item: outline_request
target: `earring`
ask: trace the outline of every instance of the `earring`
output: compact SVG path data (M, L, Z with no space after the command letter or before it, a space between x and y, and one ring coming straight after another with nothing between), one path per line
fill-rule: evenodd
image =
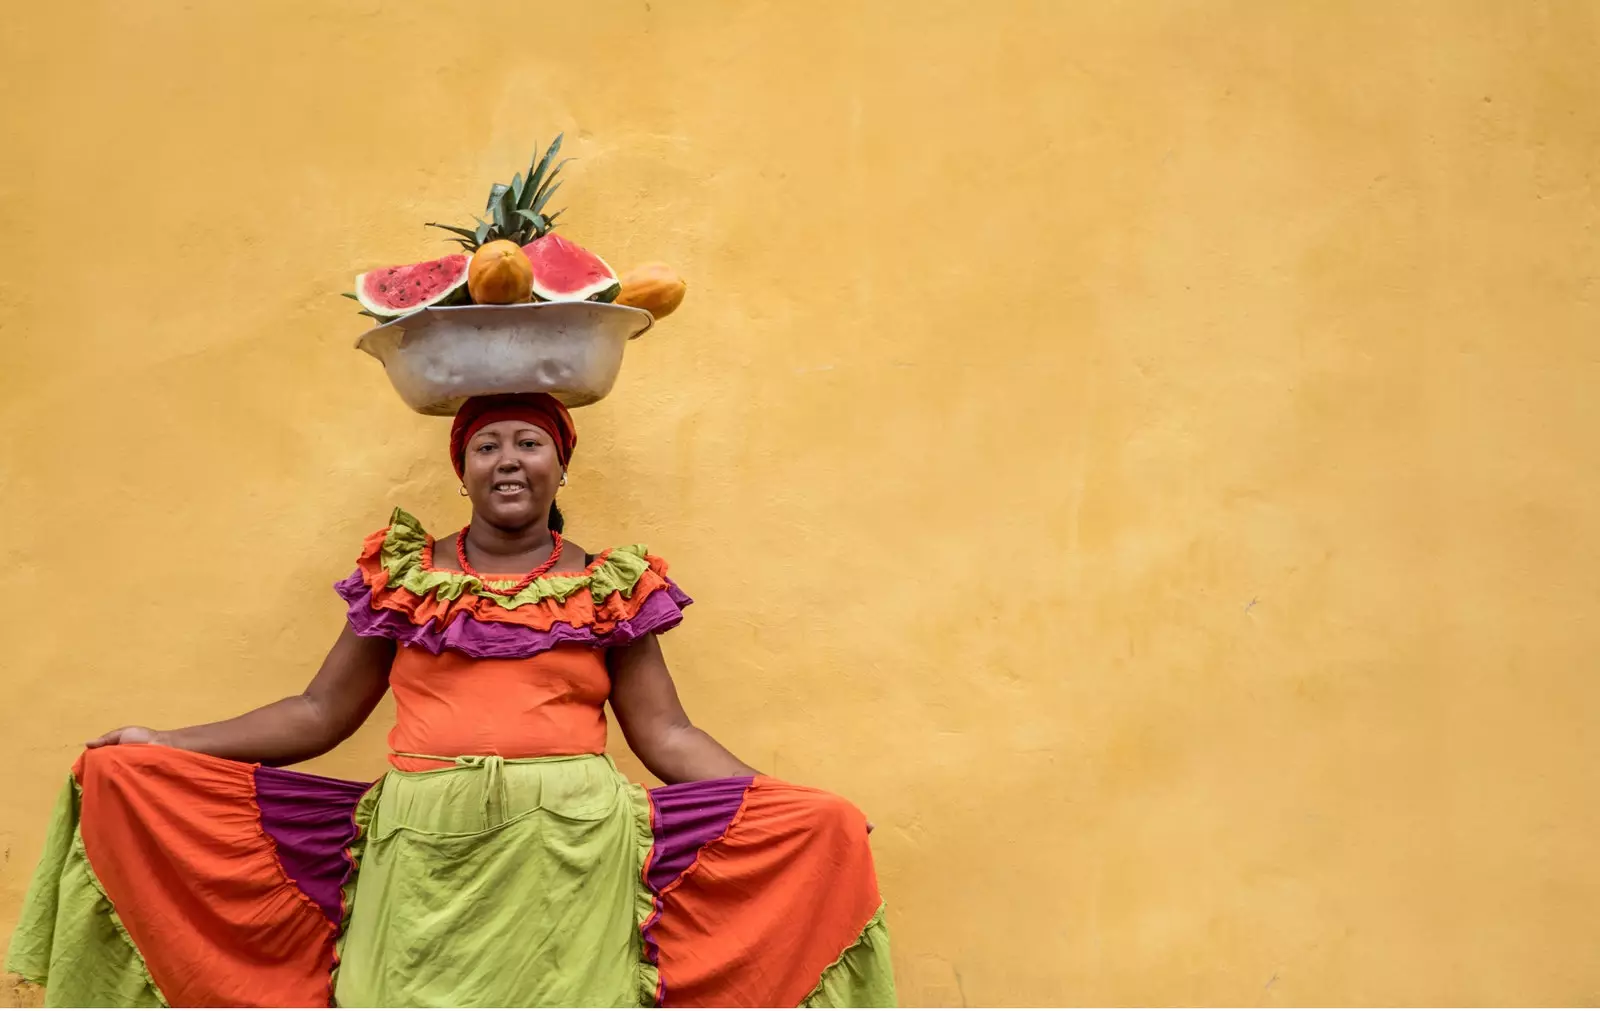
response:
M469 496L469 493L464 484L460 487L459 492L460 496L465 497Z
M568 482L567 476L564 471L560 480L560 486L565 487Z

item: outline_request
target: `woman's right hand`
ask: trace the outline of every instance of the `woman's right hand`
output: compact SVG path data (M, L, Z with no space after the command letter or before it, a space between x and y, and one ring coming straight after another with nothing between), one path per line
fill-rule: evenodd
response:
M126 726L107 733L86 743L86 747L92 749L106 746L124 744L161 744L163 736L160 732L144 726Z

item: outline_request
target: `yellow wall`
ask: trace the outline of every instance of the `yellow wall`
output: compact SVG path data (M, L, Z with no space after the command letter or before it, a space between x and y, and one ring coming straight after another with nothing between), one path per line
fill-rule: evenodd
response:
M360 538L402 503L444 532L464 520L439 422L409 415L353 340L362 322L338 296L358 269L446 252L422 221L462 219L554 129L569 137L568 233L620 265L662 257L692 281L686 307L631 351L614 397L578 416L584 437L565 502L580 541L648 540L700 602L667 646L692 714L765 771L845 792L870 813L907 1003L1591 1002L1599 996L1600 676L1600 394L1596 168L1600 163L1600 22L1580 3L788 3L667 0L497 6L390 1L133 4L103 1L19 7L0 41L0 362L0 522L8 787L0 801L0 931L14 919L54 793L83 738L122 721L180 725L299 690L342 622L330 583L348 572ZM380 770L381 725L315 768L357 777Z

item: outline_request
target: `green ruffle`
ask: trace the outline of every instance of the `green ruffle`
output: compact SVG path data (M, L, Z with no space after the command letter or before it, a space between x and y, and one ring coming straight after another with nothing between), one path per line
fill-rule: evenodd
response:
M803 1008L872 1008L897 1006L897 996L889 954L889 940L884 908L881 904L878 910L860 934L857 941L824 971L818 984L799 1006Z
M49 834L25 901L22 915L11 941L5 969L46 987L45 1005L55 1007L163 1007L168 1006L87 859L79 829L79 787L70 775L52 816Z
M618 591L627 598L649 565L645 545L629 545L613 549L602 562L583 574L554 576L538 579L514 596L506 596L472 575L458 572L431 571L423 565L423 557L429 536L419 521L402 509L395 508L381 549L380 562L389 575L388 586L402 587L420 596L434 595L443 600L455 600L466 592L482 596L507 609L552 599L561 602L578 592L587 590L597 605Z
M651 891L645 873L634 874L634 924L639 934L639 942L636 948L638 959L636 976L638 1006L642 1008L655 1007L660 978L658 966L645 955L644 932L646 925L655 912L655 894ZM634 806L635 830L634 866L640 868L647 867L654 840L650 803L645 789L636 784L629 783L626 788L629 792L626 799Z
M351 869L341 885L341 918L335 943L335 956L330 982L330 993L337 993L338 981L344 957L345 939L347 935L361 863L368 840L368 829L376 812L381 794L381 778L359 800L352 818L356 831L355 836L346 847Z

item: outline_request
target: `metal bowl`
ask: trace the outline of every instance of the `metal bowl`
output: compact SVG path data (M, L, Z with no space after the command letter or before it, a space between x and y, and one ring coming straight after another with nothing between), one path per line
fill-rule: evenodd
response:
M425 415L450 416L471 396L504 393L548 392L571 408L591 404L609 394L619 373L625 344L650 329L654 320L647 310L587 301L426 308L365 332L355 346L382 362L392 385L409 407Z

